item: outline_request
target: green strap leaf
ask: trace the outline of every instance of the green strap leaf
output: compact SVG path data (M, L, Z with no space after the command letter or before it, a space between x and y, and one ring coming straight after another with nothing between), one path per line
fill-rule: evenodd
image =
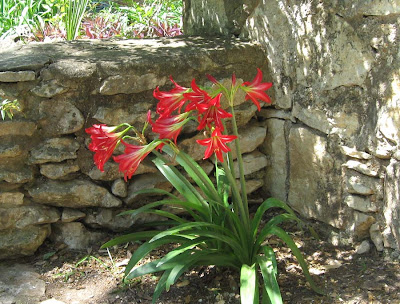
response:
M243 264L241 268L240 277L240 290L241 304L259 304L257 277L256 264L250 265Z
M257 253L261 245L269 234L271 234L271 228L285 221L294 220L301 221L294 215L285 213L276 216L269 220L260 232L254 244L254 252Z
M267 301L264 301L264 297L268 297L271 304L281 304L283 303L278 282L277 281L277 264L274 251L271 247L265 246L264 245L263 249L265 256L257 256L257 261L260 267L263 278L264 284L264 288L268 294L263 295L263 301L267 303Z
M285 242L295 256L299 263L303 271L304 275L309 283L312 289L316 292L323 295L326 293L316 285L311 276L309 272L308 267L300 251L293 240L291 238L284 230L278 227L274 226L272 227L271 228L271 233L275 235Z
M102 249L114 246L120 244L135 241L147 240L152 238L156 235L160 233L159 231L145 231L141 232L137 232L121 236L109 241L101 246Z
M160 296L162 292L166 289L166 283L169 276L171 272L171 269L165 271L164 272L155 288L152 299L152 304L155 304L157 300Z
M147 242L141 245L134 253L130 259L125 269L125 276L127 276L140 260L147 256L151 251L165 244L170 243L176 243L181 242L187 240L187 238L186 237L178 236L169 236L156 241L151 243Z
M266 200L258 207L251 224L251 228L254 233L254 237L257 232L258 228L259 225L262 217L267 210L271 208L279 208L283 209L290 214L294 216L296 216L295 215L292 209L285 203L277 199L273 198L270 198Z
M165 152L176 160L184 169L209 199L215 200L219 200L218 192L216 191L213 183L203 169L199 166L197 162L192 159L192 157L180 150L179 153L175 153L169 146L164 146L163 151Z
M208 210L208 204L201 196L197 191L177 169L173 167L166 165L165 162L159 158L154 159L153 161L159 170L165 177L175 188L180 194L184 196L187 201L197 204Z

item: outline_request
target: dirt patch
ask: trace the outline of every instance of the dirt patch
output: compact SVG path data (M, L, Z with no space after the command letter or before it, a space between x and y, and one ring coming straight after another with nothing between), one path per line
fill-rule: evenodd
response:
M281 245L278 240L270 240L278 251L279 282L285 303L400 303L400 267L398 262L388 259L381 253L371 250L366 254L358 255L350 248L333 246L321 240L315 239L305 231L301 232L292 231L291 235L300 248L309 263L310 271L317 283L326 290L326 296L321 296L313 292L308 286L300 268L290 250ZM124 268L132 252L137 248L139 244L128 244L106 250L94 249L90 252L71 252L61 246L57 248L48 241L34 257L28 258L24 261L34 266L46 283L46 295L43 300L52 298L70 304L122 304L151 303L152 294L159 278L153 274L134 280L127 284L122 281ZM195 269L183 276L179 282L161 296L157 303L173 304L178 303L240 303L239 292L239 277L235 271L213 267ZM168 246L152 253L149 259L153 259L163 255L168 251Z

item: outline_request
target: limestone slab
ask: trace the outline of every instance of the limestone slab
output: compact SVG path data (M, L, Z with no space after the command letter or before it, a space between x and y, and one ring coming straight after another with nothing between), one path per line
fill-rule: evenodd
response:
M65 138L54 138L48 139L30 151L30 162L34 164L40 164L50 162L60 162L69 159L76 159L77 157L76 152L80 146L78 142L71 138L63 137Z
M117 207L121 205L121 201L108 192L108 190L89 181L81 180L75 180L62 182L49 180L39 183L28 190L34 201L38 203L56 206L73 208L96 207L104 207L108 208L113 207Z
M8 72L0 72L0 82L19 82L30 81L35 80L36 76L35 72L33 71L20 71L16 72L10 71L6 71Z

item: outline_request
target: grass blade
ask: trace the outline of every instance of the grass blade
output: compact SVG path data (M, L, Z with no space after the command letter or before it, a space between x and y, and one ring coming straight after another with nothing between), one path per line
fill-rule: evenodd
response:
M243 264L241 268L240 277L240 290L241 304L259 304L258 293L258 288L257 281L256 276L257 278L256 263L250 266Z

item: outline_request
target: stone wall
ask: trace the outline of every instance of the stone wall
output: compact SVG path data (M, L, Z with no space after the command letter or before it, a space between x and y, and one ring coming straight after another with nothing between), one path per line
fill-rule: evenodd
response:
M242 36L258 41L266 51L272 74L275 94L274 105L261 113L268 131L263 151L271 160L266 172L264 188L272 195L286 200L303 216L316 219L337 228L338 234L331 239L336 242L354 241L371 238L377 249L382 251L384 247L400 249L400 204L399 173L400 149L400 7L397 0L368 1L364 0L321 1L303 0L272 1L262 0L185 0L185 34ZM219 12L217 16L209 12Z
M55 242L63 242L73 249L86 249L95 241L103 237L102 231L122 231L151 219L145 216L139 218L115 217L121 211L138 207L153 199L133 193L144 188L158 187L171 191L171 187L148 159L144 162L130 181L124 182L116 164L111 161L106 164L104 173L100 172L93 164L93 153L88 150L89 137L83 130L95 123L114 125L127 122L141 128L146 118L147 110L155 109L156 101L151 94L157 85L163 90L171 89L170 74L180 85L189 86L193 78L204 84L207 72L220 80L229 79L234 70L239 78L251 80L259 66L267 76L269 72L264 52L258 45L237 39L214 39L189 38L185 39L156 39L109 41L83 41L31 44L2 52L0 58L0 96L11 100L18 99L23 110L12 119L0 120L0 259L11 258L32 254L48 236ZM248 186L251 193L263 186L263 170L267 164L267 157L256 149L263 144L266 134L265 128L255 117L256 108L251 102L244 105L237 103L237 112L240 118L241 134L247 166L246 174L250 177ZM181 145L210 172L214 166L211 162L203 161L204 149L194 142L195 129L191 127L180 138Z

